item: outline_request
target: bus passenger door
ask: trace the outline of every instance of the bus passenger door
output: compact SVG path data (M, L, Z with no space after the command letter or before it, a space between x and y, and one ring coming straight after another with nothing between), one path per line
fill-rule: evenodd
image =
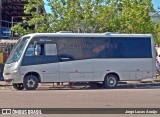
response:
M59 82L59 60L57 54L57 49L56 44L45 44L44 47L45 58L44 59L46 63L43 65L42 64L43 72L42 70L43 76L43 82Z
M38 73L41 77L41 82L59 82L59 61L57 55L57 53L56 44L52 44L40 43L36 45L29 45L29 46L25 54L25 56L22 61L22 72L23 70L24 74L30 72L34 72Z

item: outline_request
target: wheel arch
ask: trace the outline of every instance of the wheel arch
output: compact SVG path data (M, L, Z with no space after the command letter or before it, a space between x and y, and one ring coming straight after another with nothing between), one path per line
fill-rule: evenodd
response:
M107 73L104 78L104 79L109 75L113 75L117 76L117 80L120 81L120 78L118 74L114 72L109 72L111 73Z
M41 76L36 72L29 72L24 75L24 80L27 76L32 75L36 76L40 84L41 82Z

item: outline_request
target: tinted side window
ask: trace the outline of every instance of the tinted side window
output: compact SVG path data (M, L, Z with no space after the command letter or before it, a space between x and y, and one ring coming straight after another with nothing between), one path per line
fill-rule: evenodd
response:
M63 37L57 39L58 47L58 53L59 55L63 55L72 59L69 60L79 60L83 59L100 58L150 58L152 57L151 46L151 40L150 38L138 37L69 37L63 38Z
M103 58L120 57L118 52L117 54L116 52L117 52L119 48L117 47L120 46L109 38L107 37L64 37L57 39L58 47L58 56L62 56L70 58L70 60L77 60L86 59L99 58Z
M121 48L122 50L120 51L124 51L124 57L131 58L152 58L151 43L151 39L149 38L126 38L122 40L123 39L121 39L123 43L123 47Z
M108 39L106 39L105 45L105 49L99 52L98 58L150 58L152 57L151 44L151 40L150 38L138 37L112 37Z
M85 39L81 38L73 37L61 37L57 38L57 43L58 47L57 45L58 52L58 56L60 56L62 58L68 58L68 60L77 60L84 59L84 56L83 47L82 47L85 43Z

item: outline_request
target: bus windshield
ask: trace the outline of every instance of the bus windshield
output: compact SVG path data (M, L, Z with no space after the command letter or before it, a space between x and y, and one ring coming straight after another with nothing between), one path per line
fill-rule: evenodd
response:
M19 60L21 56L28 41L30 37L25 37L21 39L20 39L15 46L10 54L10 55L7 60L6 63L7 64L9 64L15 62Z

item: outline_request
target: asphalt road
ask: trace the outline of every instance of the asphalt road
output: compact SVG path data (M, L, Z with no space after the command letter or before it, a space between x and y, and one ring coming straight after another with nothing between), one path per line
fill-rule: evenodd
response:
M59 89L51 88L39 88L38 90L32 91L18 91L11 88L1 88L0 91L0 108L160 108L160 86L151 86L149 87L130 88L108 89L77 89L57 88ZM106 115L92 115L88 114L87 117L91 117L97 116L101 117L106 117ZM58 117L61 115L54 115L54 117ZM74 116L74 115L69 116L65 115L63 116L70 117ZM139 117L143 117L145 115L139 115ZM136 115L130 115L131 117L133 116L134 117ZM52 115L45 115L47 117ZM153 115L158 117L160 115ZM113 115L108 116L111 117L115 115ZM77 115L75 116L80 116L81 115ZM7 115L7 117L11 117L9 116ZM121 115L122 117L125 115Z
M4 107L7 108L43 108L143 108L147 107L152 108L160 108L160 88L147 88L143 89L99 89L73 90L69 89L53 90L46 90L26 91L6 90L0 90L0 108Z

